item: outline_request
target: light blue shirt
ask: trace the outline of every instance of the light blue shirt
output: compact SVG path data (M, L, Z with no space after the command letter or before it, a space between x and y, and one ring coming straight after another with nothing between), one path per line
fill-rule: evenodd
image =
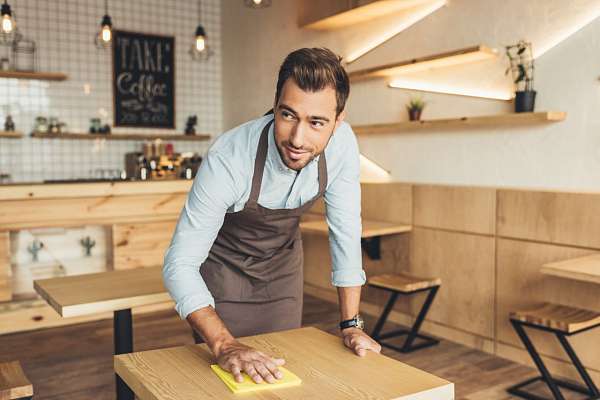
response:
M214 307L214 300L199 272L199 268L207 257L221 227L226 213L242 210L250 195L254 164L260 135L264 126L274 117L270 115L250 121L219 136L210 148L199 169L182 211L170 245L164 259L163 276L165 286L176 303L175 308L182 318L199 309L210 305ZM349 124L343 122L334 133L325 150L327 164L328 182L324 196L332 263L332 285L342 287L364 285L366 276L362 267L361 236L360 162L357 141ZM283 162L276 147L273 124L269 129L268 150L258 202L261 206L273 209L284 208L297 208L311 200L318 192L318 156L298 172L288 168Z

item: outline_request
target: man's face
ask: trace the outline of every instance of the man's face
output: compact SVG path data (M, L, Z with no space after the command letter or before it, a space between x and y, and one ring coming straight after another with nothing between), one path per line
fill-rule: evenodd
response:
M280 155L283 161L288 168L298 171L323 152L334 131L342 121L344 116L343 111L336 119L336 92L332 86L316 92L307 92L300 89L294 80L290 78L284 83L278 103L274 106L275 122L275 141Z

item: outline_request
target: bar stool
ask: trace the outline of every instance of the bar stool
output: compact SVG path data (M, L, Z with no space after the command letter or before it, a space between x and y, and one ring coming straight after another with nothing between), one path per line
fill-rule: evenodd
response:
M441 279L437 278L421 278L403 274L384 274L371 277L368 281L368 285L391 292L389 299L371 334L372 338L377 341L383 346L388 347L400 352L407 353L423 348L435 345L440 341L425 335L419 334L419 330L441 284ZM409 296L422 292L429 292L413 325L409 330L405 329L400 329L381 334L381 331L399 295ZM398 347L382 340L405 335L407 337L402 347ZM421 343L413 344L416 338L421 339Z
M0 399L5 400L32 399L33 395L33 387L31 383L27 378L24 373L18 360L9 362L0 363Z
M555 400L565 400L559 388L560 387L572 390L590 396L586 399L600 399L600 393L568 341L567 337L600 326L600 314L592 311L556 304L546 303L533 310L510 312L510 322L533 360L541 375L507 388L508 393L522 398L534 400L547 400L546 398L527 392L523 388L537 381L544 381L548 386ZM528 327L554 333L584 382L587 388L552 377L526 332L524 327Z

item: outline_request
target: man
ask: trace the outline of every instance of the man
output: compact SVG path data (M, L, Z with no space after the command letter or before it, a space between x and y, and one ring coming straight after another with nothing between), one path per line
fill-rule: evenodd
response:
M382 347L362 331L362 321L358 315L361 285L366 281L362 266L360 240L361 235L359 165L358 145L350 126L343 122L345 105L349 92L349 80L337 56L328 49L307 48L291 52L284 61L279 72L273 112L235 128L221 135L210 148L199 170L187 199L165 259L163 274L165 285L176 303L176 310L206 342L221 367L230 371L239 382L244 371L256 382L273 382L283 376L277 367L285 363L236 341L235 337L300 327L302 315L303 263L299 219L319 197L324 196L332 260L332 282L338 289L344 344L363 357L367 350L379 352Z

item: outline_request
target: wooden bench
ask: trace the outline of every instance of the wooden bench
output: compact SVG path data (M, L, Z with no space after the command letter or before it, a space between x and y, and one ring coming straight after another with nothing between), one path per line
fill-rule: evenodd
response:
M510 321L541 374L540 376L524 381L507 389L508 393L527 399L539 400L544 398L524 390L525 387L535 382L542 381L546 382L555 400L565 400L559 388L560 387L572 390L589 396L590 400L600 398L600 392L592 380L567 339L568 336L580 333L600 326L600 313L588 310L557 304L546 303L533 309L511 312ZM525 327L531 328L554 333L584 382L586 387L552 377L526 332Z
M33 394L33 387L25 375L18 361L12 361L10 362L0 363L0 400L32 399Z
M437 278L422 278L404 274L385 274L370 277L367 285L392 292L389 299L371 334L372 339L379 341L381 345L405 353L438 344L439 341L431 337L425 335L419 334L419 330L441 284L441 279ZM429 292L426 299L413 325L410 329L400 329L381 334L381 331L399 295L411 295L425 291ZM383 340L404 335L408 336L401 347L396 346ZM417 338L421 339L421 343L413 345L413 341Z

